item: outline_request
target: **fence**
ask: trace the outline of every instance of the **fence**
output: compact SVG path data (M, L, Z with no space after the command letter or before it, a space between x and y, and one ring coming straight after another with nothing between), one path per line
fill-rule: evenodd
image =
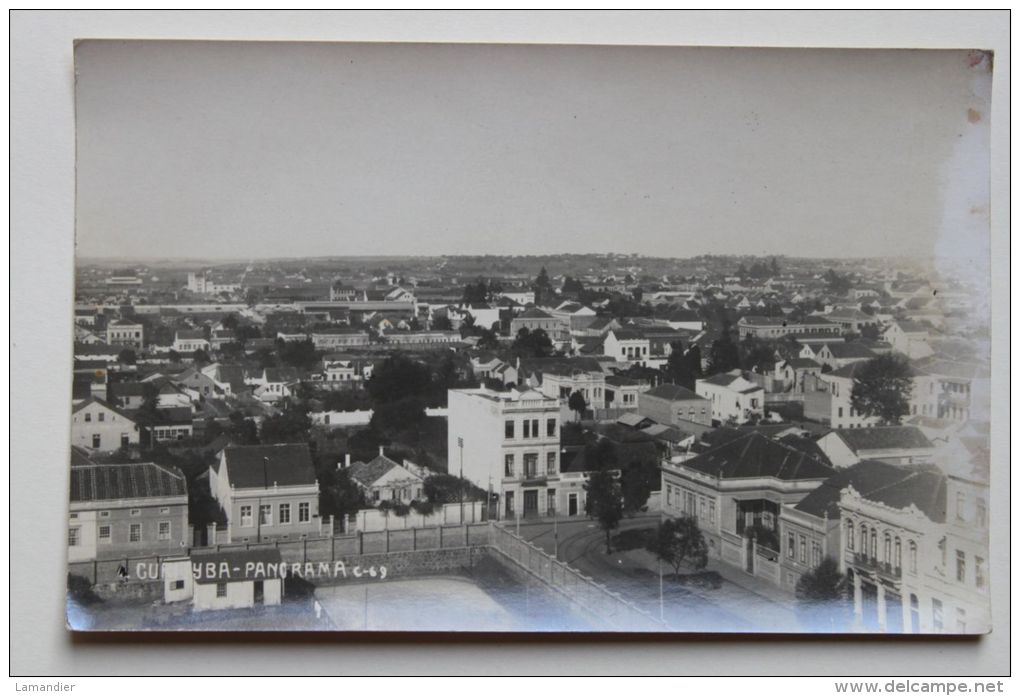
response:
M68 563L68 573L88 579L93 585L125 582L150 581L159 578L161 565L165 559L217 551L278 548L283 561L290 563L320 563L352 556L465 548L473 546L488 546L490 542L490 524L482 522L474 524L360 532L350 535L291 540L226 544L220 544L183 550L176 553L143 555Z
M579 610L618 630L660 631L668 629L665 624L629 601L506 529L490 522L473 524L359 532L352 535L257 543L225 544L186 550L176 553L68 563L68 573L84 578L94 585L126 584L125 591L138 584L149 584L161 578L161 565L166 559L192 555L197 552L277 548L286 563L316 564L372 555L397 570L396 575L428 574L440 570L443 563L433 552L447 550L454 552L454 559L464 559L463 552L470 554L472 547L496 551L501 558L566 598Z
M532 575L564 596L583 612L590 614L617 630L634 631L661 631L669 629L666 624L618 594L548 554L540 548L516 535L506 528L492 525L492 547Z
M393 511L370 509L361 510L351 516L353 530L369 532L389 529L394 530L461 524L461 511L462 507L460 503L447 503L426 516L411 509L406 515L398 515ZM470 524L485 521L485 503L481 501L463 503L463 521Z

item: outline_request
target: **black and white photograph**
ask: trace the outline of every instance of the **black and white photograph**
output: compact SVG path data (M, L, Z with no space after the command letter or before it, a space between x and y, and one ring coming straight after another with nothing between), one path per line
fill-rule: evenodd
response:
M82 38L74 44L75 163L73 353L67 457L69 488L66 515L66 623L72 632L154 631L981 635L994 629L991 563L990 526L990 473L1010 460L991 446L993 325L991 317L990 120L994 57L988 50L124 40Z

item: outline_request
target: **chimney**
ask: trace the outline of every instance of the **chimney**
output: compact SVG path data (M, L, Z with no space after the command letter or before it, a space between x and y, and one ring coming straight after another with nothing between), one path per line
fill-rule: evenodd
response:
M384 453L384 447L385 446L381 445L379 447L379 456L385 456Z
M344 464L344 468L349 468L351 464L351 456L349 452L345 454Z

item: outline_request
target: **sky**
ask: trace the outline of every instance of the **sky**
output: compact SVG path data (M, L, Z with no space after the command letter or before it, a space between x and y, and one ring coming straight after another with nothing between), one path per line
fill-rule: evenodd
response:
M79 257L164 258L251 258L348 255L631 253L671 257L724 254L842 257L988 253L990 60L969 51L692 48L220 42L84 41L76 46L77 192L76 246Z

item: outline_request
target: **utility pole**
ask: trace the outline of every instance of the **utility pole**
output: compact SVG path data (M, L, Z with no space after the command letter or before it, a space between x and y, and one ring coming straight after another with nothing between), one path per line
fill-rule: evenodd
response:
M554 558L558 561L558 524L556 506L556 499L554 496L551 500L551 512L553 519L554 545Z
M459 487L460 495L460 524L465 525L464 512L464 489L463 466L463 437L458 437L458 443L460 459L460 468L459 473L460 483Z

